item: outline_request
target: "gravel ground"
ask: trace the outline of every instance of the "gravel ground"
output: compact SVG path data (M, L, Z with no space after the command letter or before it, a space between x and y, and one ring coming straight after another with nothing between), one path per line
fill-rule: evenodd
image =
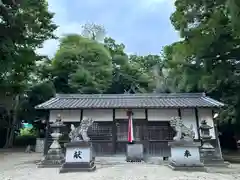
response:
M118 158L111 158L107 157L97 158L97 170L94 172L69 173L63 174L59 174L59 168L41 169L36 167L36 162L41 158L41 154L33 153L29 154L16 152L6 153L0 152L0 180L66 180L70 179L73 180L85 179L90 180L233 180L240 179L240 165L231 165L231 168L218 169L212 168L208 170L212 173L196 172L185 172L173 171L167 167L163 165L150 164L146 163L136 163L132 164L124 162L124 157Z

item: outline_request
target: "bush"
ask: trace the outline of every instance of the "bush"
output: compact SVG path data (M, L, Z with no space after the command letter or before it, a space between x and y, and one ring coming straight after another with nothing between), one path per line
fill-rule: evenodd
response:
M14 141L14 146L19 147L26 147L28 145L35 145L36 143L36 136L29 135L25 135L23 136L17 136Z
M24 147L28 145L34 145L36 144L37 132L34 128L23 128L21 129L20 130L20 134L15 138L14 142L14 146L19 147Z
M18 136L37 136L38 134L36 130L37 129L31 128L21 128L20 131L20 135Z

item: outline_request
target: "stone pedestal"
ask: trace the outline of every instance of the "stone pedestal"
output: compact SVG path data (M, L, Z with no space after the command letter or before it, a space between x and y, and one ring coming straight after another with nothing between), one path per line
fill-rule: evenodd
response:
M60 149L55 148L57 149L50 149L48 152L48 153L40 163L38 166L38 168L52 168L61 167L61 166L64 162L64 156L61 149L59 148Z
M95 159L92 154L92 147L91 143L82 141L74 141L76 142L71 142L66 144L65 147L66 147L65 162L62 166L60 170L60 173L73 172L90 171L94 171L96 168L94 161Z
M143 154L143 144L127 144L127 148L126 159L127 162L140 162L144 159Z
M203 163L201 163L200 158L199 148L201 145L201 143L200 142L196 142L183 140L178 140L180 141L169 142L169 146L171 146L171 158L169 158L169 164L168 166L174 170L184 170L201 171L205 171L205 169Z
M224 159L217 153L215 149L212 145L207 147L206 148L206 144L203 144L203 145L200 150L201 155L201 159L205 166L212 167L225 167L229 166L229 163L224 161Z

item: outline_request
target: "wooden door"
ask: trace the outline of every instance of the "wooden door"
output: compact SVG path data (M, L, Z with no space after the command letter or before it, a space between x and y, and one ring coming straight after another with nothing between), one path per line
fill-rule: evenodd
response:
M122 154L126 153L126 146L128 142L128 120L124 120L122 119L120 120L116 120L116 127L117 132L116 145L116 153L118 153ZM137 143L145 143L144 140L144 132L146 124L146 120L133 119L133 127L134 141Z

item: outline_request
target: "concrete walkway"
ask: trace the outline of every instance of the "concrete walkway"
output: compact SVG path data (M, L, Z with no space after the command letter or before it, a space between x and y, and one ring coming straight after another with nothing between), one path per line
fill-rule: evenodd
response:
M228 169L208 169L212 173L196 172L181 172L173 171L164 165L160 165L156 163L136 163L132 164L124 161L124 157L100 157L96 158L97 170L94 172L90 172L59 174L59 168L41 169L37 168L36 165L37 161L43 156L41 154L33 153L29 154L17 152L12 152L6 153L0 152L0 180L66 180L70 179L73 180L78 180L82 179L91 180L233 180L240 179L240 165L234 165Z

